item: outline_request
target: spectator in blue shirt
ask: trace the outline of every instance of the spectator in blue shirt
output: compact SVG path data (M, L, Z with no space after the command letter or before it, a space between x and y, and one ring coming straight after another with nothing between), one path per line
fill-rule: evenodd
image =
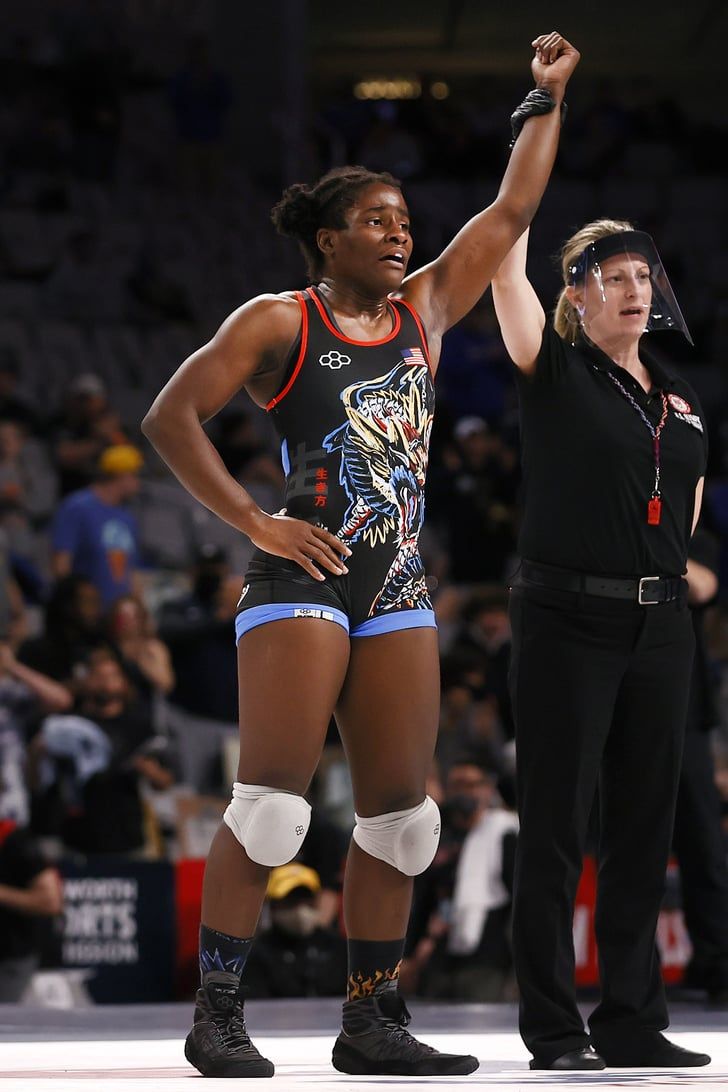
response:
M53 553L52 562L54 576L58 578L71 574L83 576L96 586L106 607L118 598L134 591L134 576L138 563L138 534L136 520L124 505L136 494L139 484L138 474L143 462L141 453L131 444L117 444L104 449L99 459L97 479L88 487L71 493L59 506L54 520L52 538Z

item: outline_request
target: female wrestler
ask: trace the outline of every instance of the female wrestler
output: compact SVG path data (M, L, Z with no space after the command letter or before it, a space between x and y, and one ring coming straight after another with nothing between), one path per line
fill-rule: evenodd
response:
M349 984L342 1033L334 1046L334 1066L349 1073L464 1074L478 1067L475 1057L443 1055L411 1038L396 981L410 905L412 877L429 866L440 834L437 807L424 793L438 722L438 652L434 619L417 547L433 401L433 382L442 336L482 295L495 269L530 221L543 193L556 153L564 88L580 56L557 32L535 39L532 69L537 85L522 108L523 125L495 202L468 222L438 259L404 279L412 250L408 211L396 179L357 168L334 169L312 186L293 185L273 211L278 230L298 240L308 265L309 291L259 296L231 314L210 343L191 356L156 399L143 430L183 484L210 509L249 537L258 549L246 576L238 616L241 746L238 782L209 856L204 883L200 956L203 979L186 1056L205 1076L271 1076L274 1067L254 1049L245 1030L239 982L266 888L268 868L292 860L304 839L310 809L303 797L317 764L330 718L335 711L351 770L357 816L345 877L344 909L349 945ZM228 475L201 426L242 387L273 416L280 433L287 481L284 511L270 516Z

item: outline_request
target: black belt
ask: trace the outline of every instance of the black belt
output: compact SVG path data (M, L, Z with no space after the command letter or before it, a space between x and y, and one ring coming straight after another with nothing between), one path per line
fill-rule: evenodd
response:
M551 588L608 598L633 600L642 605L654 605L673 601L683 596L686 584L682 577L650 576L631 579L622 579L584 573L577 571L547 566L524 560L521 565L520 575L529 583Z

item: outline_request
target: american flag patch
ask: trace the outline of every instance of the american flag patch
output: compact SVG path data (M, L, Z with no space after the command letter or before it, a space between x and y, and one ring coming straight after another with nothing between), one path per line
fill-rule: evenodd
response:
M407 364L413 366L422 366L427 367L427 362L420 347L413 347L411 348L406 348L401 350L403 361Z

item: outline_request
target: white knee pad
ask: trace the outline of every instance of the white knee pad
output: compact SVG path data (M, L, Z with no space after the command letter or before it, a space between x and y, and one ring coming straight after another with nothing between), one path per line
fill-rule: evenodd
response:
M233 786L233 798L223 815L223 819L245 851L250 859L259 864L269 866L279 866L292 860L299 851L309 827L311 807L302 796L265 786L249 785L235 782Z
M356 815L356 824L353 831L353 839L364 852L385 862L408 876L415 876L425 871L432 861L439 843L440 831L440 814L437 804L427 795L421 804L410 809L366 818Z

